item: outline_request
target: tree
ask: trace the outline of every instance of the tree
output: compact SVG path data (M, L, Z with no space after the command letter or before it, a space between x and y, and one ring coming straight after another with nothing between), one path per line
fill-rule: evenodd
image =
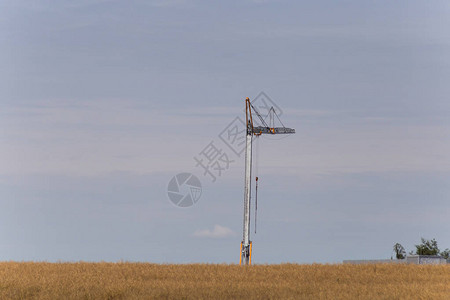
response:
M404 248L401 244L397 243L396 243L393 248L394 251L396 256L396 259L404 259L406 254L406 252Z
M416 249L416 254L419 255L438 255L440 252L437 243L436 239L428 240L421 238L421 244L417 245L415 245Z
M450 257L450 249L446 248L448 249L443 250L445 251L440 252L440 256L441 256L446 259L449 259Z

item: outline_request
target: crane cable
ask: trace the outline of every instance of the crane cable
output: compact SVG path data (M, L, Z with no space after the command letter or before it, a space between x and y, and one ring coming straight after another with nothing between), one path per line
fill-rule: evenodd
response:
M257 227L257 209L258 205L256 204L258 204L257 200L258 190L258 177L256 177L256 184L255 201L255 233L256 235Z
M258 178L259 154L259 136L255 136L255 164L254 162L255 170L256 181L255 188L255 233L256 235L257 227L257 211L258 205L257 207L258 195Z

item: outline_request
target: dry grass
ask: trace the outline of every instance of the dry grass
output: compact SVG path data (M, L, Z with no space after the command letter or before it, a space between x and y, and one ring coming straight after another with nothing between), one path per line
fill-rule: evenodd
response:
M151 298L170 299L309 299L450 299L450 265L434 266L402 265L297 265L292 264L276 265L258 265L245 268L237 265L161 265L141 263L36 263L0 262L0 299L147 299Z

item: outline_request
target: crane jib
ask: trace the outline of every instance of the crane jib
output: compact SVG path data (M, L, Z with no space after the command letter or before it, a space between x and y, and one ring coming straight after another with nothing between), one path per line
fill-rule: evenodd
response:
M258 127L254 127L253 130L254 134L291 134L295 133L295 129L283 127L279 127L271 128L267 127L257 126Z

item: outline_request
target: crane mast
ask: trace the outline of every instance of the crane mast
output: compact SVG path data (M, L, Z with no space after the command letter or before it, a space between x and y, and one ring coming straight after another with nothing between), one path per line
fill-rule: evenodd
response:
M274 127L274 123L273 120L276 113L273 107L269 110L269 113L271 121L271 128L251 103L249 98L246 98L246 139L245 162L245 175L244 198L244 210L243 233L243 239L241 243L240 265L251 265L252 247L252 243L250 240L250 222L251 188L252 157L252 142L253 136L258 136L262 134L291 134L295 133L295 129L287 128L280 122L284 127ZM255 113L261 122L261 126L254 127L252 115L253 111Z

